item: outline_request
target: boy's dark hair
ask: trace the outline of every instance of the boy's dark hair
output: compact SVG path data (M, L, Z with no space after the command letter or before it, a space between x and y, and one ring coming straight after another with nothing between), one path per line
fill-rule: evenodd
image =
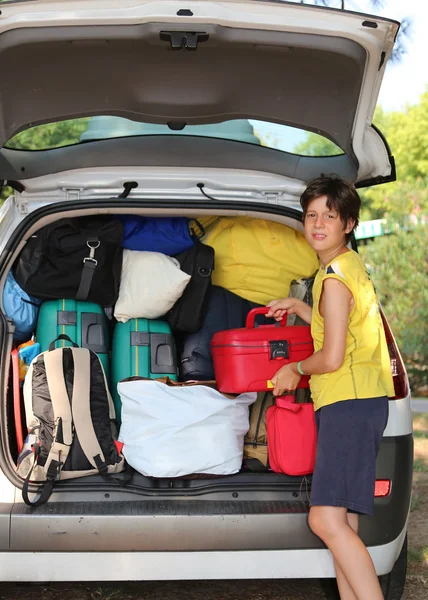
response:
M353 231L357 226L359 222L359 216L361 201L359 196L353 185L338 177L328 177L322 176L311 181L301 196L300 201L303 211L304 217L311 201L322 196L327 196L327 208L336 210L345 228L349 219L355 220L353 230L346 235L346 243L352 238Z

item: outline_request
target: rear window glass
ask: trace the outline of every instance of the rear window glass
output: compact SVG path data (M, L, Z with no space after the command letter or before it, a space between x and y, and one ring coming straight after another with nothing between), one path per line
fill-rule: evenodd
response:
M95 116L39 125L20 132L4 145L8 148L19 150L43 150L56 148L103 139L132 136L155 135L188 135L232 140L266 147L295 154L309 156L333 156L343 154L342 150L328 139L315 133L288 126L261 121L241 119L206 125L189 125L180 130L172 130L166 125L144 123L113 116Z

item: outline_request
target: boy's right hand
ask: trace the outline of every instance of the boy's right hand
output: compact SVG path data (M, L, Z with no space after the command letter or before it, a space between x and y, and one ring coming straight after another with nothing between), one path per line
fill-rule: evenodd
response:
M276 321L281 321L287 313L292 314L296 313L295 309L297 304L302 301L295 298L282 298L284 299L273 300L267 305L270 309L266 316L267 317L273 317Z

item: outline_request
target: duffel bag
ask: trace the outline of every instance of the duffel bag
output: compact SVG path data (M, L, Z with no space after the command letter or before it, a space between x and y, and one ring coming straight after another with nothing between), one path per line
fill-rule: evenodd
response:
M29 433L18 459L18 474L25 478L22 494L25 503L31 506L39 506L48 500L56 481L98 474L107 476L124 470L124 458L119 452L115 440L116 431L114 406L108 389L104 372L99 357L89 349L75 347L54 348L54 341L51 350L41 353L32 362L24 380L24 398L27 425ZM31 501L28 494L29 482L42 482L35 500Z
M204 228L195 220L190 219L186 217L162 217L131 215L120 215L118 217L124 225L124 234L122 244L123 248L136 251L142 251L157 252L171 256L181 253L192 248L199 238L205 234Z
M198 331L201 327L205 317L212 274L214 267L214 249L198 241L191 249L181 253L175 257L180 264L181 270L192 277L191 278L184 292L167 315L168 321L173 331L188 333L192 333Z
M194 333L184 336L180 362L180 375L182 380L215 380L214 369L211 353L210 343L213 336L217 331L243 327L245 323L248 312L257 305L248 301L225 289L212 285L207 294L207 309L201 327Z
M121 244L123 233L123 226L121 222L104 216L90 216L79 218L66 218L45 226L28 240L18 259L14 273L16 281L29 294L45 299L58 299L62 298L91 301L105 307L113 305L118 298L122 258Z

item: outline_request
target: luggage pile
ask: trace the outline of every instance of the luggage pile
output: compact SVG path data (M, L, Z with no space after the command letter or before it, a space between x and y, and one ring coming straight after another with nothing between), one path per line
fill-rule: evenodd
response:
M313 470L315 443L314 409L308 397L308 378L302 378L297 396L273 399L270 379L282 365L307 358L314 351L308 325L274 324L266 320L266 289L256 284L257 272L263 269L274 297L287 296L292 280L313 274L314 259L294 230L282 225L249 218L217 219L211 224L181 217L165 218L123 215L65 218L45 226L28 240L7 279L3 294L6 315L14 321L16 343L23 342L12 353L14 411L18 458L17 470L24 480L23 498L29 504L38 506L48 499L56 481L95 474L125 482L125 464L146 476L171 478L197 474L226 476L244 469L270 470L291 475L305 475ZM245 264L245 248L261 230L269 233L274 255L269 255L269 243L264 239L265 264ZM287 276L275 253L294 246L301 262L287 259ZM42 484L36 501L27 494L30 481ZM241 290L238 278L229 275L244 267L247 276ZM229 243L244 250L239 258L227 253ZM271 275L279 269L286 282Z

